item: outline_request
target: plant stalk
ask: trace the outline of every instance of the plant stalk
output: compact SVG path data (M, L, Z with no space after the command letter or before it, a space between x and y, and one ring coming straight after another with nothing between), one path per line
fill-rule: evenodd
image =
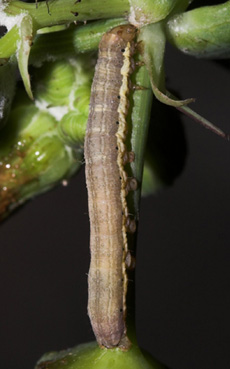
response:
M34 44L31 50L29 64L39 65L47 60L47 54L51 60L59 59L65 57L73 57L78 54L95 51L98 49L98 45L103 34L114 27L127 23L127 19L122 18L112 19L92 22L84 26L71 26L67 29L62 31L42 34L37 35L34 41Z
M138 225L140 213L140 208L141 188L143 172L144 158L147 137L149 126L152 101L153 96L149 76L145 66L140 66L135 74L132 83L138 87L134 92L131 103L131 114L128 121L130 134L128 140L130 144L130 150L135 153L135 160L131 164L129 170L127 169L128 176L136 178L138 184L138 188L136 191L130 192L127 198L127 202L129 211L135 218L138 231ZM135 275L134 271L128 271L128 278L129 282L126 300L127 310L127 320L128 336L134 344L136 343L135 320ZM133 234L128 234L128 240L129 250L134 258L136 255L137 231ZM141 59L139 55L137 59Z
M107 19L127 16L130 6L128 0L113 0L112 2L109 0L90 0L78 2L71 0L54 0L49 2L49 12L45 2L44 1L37 4L37 8L34 4L30 4L20 1L11 1L4 11L10 15L16 15L26 11L34 20L37 29L59 24L65 24L77 21L81 22L98 19Z

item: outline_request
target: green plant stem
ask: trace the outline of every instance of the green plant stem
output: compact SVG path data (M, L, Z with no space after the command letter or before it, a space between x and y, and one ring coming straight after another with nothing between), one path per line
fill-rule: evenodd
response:
M153 95L152 92L148 73L146 68L142 65L135 75L133 83L144 88L137 90L133 93L132 104L131 102L132 110L129 123L129 129L131 133L129 138L131 151L135 152L135 159L133 163L131 163L129 171L127 168L128 176L137 178L138 184L138 188L135 192L130 192L127 198L129 212L133 215L136 220L138 230L139 210L141 194L141 186L143 173L144 157L146 143L149 125L152 100ZM129 283L127 295L127 306L128 310L127 319L128 335L133 343L136 343L135 324L135 276L134 271L130 271L128 274ZM136 243L137 239L137 231L133 234L128 234L128 239L129 249L132 255L135 256Z
M49 13L45 2L38 3L37 7L33 4L25 3L21 1L11 1L5 10L10 15L15 15L19 14L23 11L26 11L33 19L36 24L36 29L59 24L65 24L77 21L82 21L100 19L117 18L126 16L130 8L128 0L89 0L76 3L72 0L54 0L49 2Z
M133 192L133 199L134 199L132 211L134 211L138 221L139 219L139 209L141 194L141 187L143 171L145 149L148 132L150 117L153 94L152 92L151 85L148 72L146 67L142 65L139 69L136 75L135 82L141 89L143 86L143 89L136 90L133 95L132 125L131 144L132 150L135 154L135 161L131 164L132 174L137 180L139 184L138 190Z
M49 59L54 60L73 56L80 53L84 53L94 51L96 51L102 35L110 29L119 25L127 23L127 19L122 18L112 19L92 22L84 26L71 26L67 29L62 31L43 34L39 34L35 39L31 51L29 63L32 64L40 64Z

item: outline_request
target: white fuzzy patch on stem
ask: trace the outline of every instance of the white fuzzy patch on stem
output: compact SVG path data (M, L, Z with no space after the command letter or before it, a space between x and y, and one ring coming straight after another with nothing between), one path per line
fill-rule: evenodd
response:
M23 12L22 12L19 14L13 16L8 14L5 11L6 6L7 8L7 4L2 4L4 3L0 4L0 26L5 26L9 32L16 24L19 29L22 20L27 13Z
M133 6L132 7L130 3L130 11L129 18L129 22L135 26L138 27L139 23L137 22L136 17L135 10Z
M37 108L38 107L39 110L48 112L51 115L58 121L60 121L63 117L64 115L68 113L68 107L66 106L50 106L48 102L44 100L35 100L35 104Z
M134 25L136 28L140 28L147 24L152 23L151 20L152 17L149 17L148 14L145 14L142 8L142 7L137 6L133 5L133 4L132 0L129 0L130 8L130 13L128 19L130 24Z

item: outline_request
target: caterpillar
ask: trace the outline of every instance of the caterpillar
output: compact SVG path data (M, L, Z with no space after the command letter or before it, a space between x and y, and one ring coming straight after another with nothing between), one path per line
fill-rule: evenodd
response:
M118 347L124 350L128 349L130 345L125 322L126 312L126 292L128 283L126 269L131 265L126 232L135 232L135 221L129 217L126 199L127 192L137 189L137 182L135 178L128 178L124 168L125 164L134 160L134 153L126 151L125 143L127 128L126 117L128 110L129 78L133 68L133 62L132 58L135 48L136 29L133 25L117 26L103 36L99 45L99 53L91 90L90 108L86 132L84 148L85 152L86 180L88 195L88 203L90 223L90 243L91 259L88 280L89 291L88 304L88 312L96 339L101 347L112 348Z

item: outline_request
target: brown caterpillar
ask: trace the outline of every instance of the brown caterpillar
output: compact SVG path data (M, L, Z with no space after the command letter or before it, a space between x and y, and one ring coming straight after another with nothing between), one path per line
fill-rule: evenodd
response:
M88 312L95 335L100 346L110 348L119 347L125 350L129 349L130 343L126 335L126 326L125 322L126 312L126 295L127 285L126 264L128 249L126 231L135 232L135 222L129 218L126 200L127 191L137 188L137 182L134 178L128 179L124 168L124 164L134 159L134 153L126 153L125 142L127 128L126 117L128 109L129 77L132 70L132 57L135 47L136 28L130 25L116 27L104 35L99 45L99 55L91 90L90 111L87 125L85 145L86 180L88 191L88 199L90 223L90 239L91 261L88 279L89 289Z

